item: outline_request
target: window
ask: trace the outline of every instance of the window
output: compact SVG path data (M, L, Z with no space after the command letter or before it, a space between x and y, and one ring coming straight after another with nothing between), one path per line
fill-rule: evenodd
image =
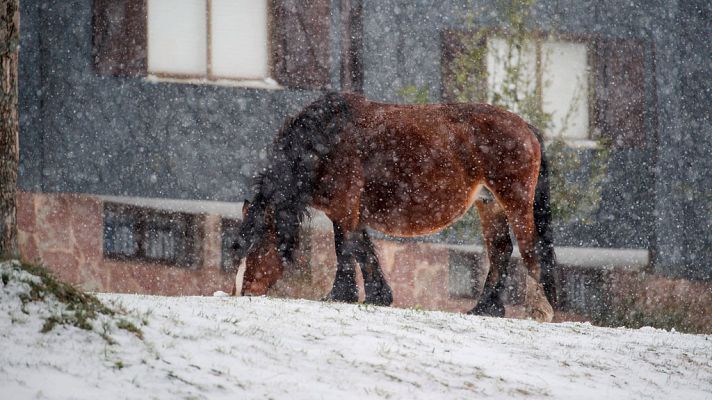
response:
M200 263L200 252L202 240L201 220L197 215L174 212L170 212L115 203L104 203L104 226L103 241L104 256L111 259L143 261L187 267L197 267Z
M267 0L148 0L147 14L148 36L148 73L172 77L198 77L212 79L224 78L233 79L263 79L269 75L268 56L268 25Z
M221 221L221 268L225 271L232 271L236 268L233 264L234 258L234 253L233 246L237 241L241 220L224 218Z
M460 298L477 299L481 293L481 289L487 276L488 268L482 263L478 254L473 252L466 252L453 250L448 251L448 292L451 297L456 298Z
M559 41L546 41L541 44L542 72L541 76L542 108L544 112L552 116L552 125L550 129L550 134L563 136L570 139L589 139L589 71L587 45L583 43Z
M517 86L517 97L530 94L540 110L551 116L551 122L545 133L549 138L560 135L570 141L582 141L601 137L609 139L615 147L640 147L645 145L646 124L650 127L654 126L653 114L647 119L649 109L645 97L646 85L644 71L648 49L642 40L633 38L613 38L577 35L574 39L567 35L551 38L535 34L535 39L521 51L523 66ZM506 42L502 37L488 32L444 31L441 36L442 42L441 64L442 72L442 96L445 101L457 101L462 98L475 98L479 101L492 102L493 95L506 89L503 85L506 68ZM483 54L471 64L467 80L460 76L458 57L462 54ZM516 106L511 105L512 111L517 112Z
M521 64L525 70L519 75L521 79L517 86L519 98L534 94L543 112L551 116L551 125L546 132L549 137L560 136L569 139L589 139L588 79L589 71L587 47L586 43L557 40L538 40L523 48L519 56L523 58ZM493 92L501 93L508 88L503 87L507 68L519 64L519 60L508 57L508 46L503 38L491 37L487 41L488 98L493 99ZM516 105L511 105L512 111L517 112Z
M339 60L331 55L331 0L94 0L93 15L93 54L95 70L99 75L119 77L143 77L149 75L191 81L214 82L227 79L238 82L257 81L272 78L283 87L299 89L328 89L331 85L331 59ZM346 16L354 12L345 2L341 10ZM350 74L358 77L360 72L349 70Z

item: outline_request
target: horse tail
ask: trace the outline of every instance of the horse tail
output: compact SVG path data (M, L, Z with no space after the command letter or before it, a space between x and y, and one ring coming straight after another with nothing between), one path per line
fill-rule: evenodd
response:
M537 232L537 238L536 249L541 267L542 274L541 279L545 294L552 305L557 303L555 272L556 266L556 257L554 249L553 238L551 202L548 159L545 154L545 147L542 133L533 125L529 124L529 128L533 132L540 144L541 150L541 161L537 185L535 190L534 209L534 215L535 225Z
M317 169L321 161L327 158L340 139L340 134L347 121L349 112L347 100L340 93L329 92L306 107L300 113L286 121L275 142L267 168L259 178L257 192L264 201L264 205L273 208L279 253L285 262L293 262L294 251L298 245L300 224L307 215L307 207L311 200L316 183Z

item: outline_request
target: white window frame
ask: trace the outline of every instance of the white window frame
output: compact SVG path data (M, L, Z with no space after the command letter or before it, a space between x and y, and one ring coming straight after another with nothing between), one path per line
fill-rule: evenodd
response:
M583 111L586 116L584 126L586 137L572 137L565 134L561 135L556 131L552 132L548 127L544 131L546 140L561 138L571 147L594 148L598 146L596 139L596 131L594 127L593 112L592 52L588 41L579 37L563 35L548 36L542 35L534 35L531 45L535 60L529 73L533 82L527 82L530 90L534 90L539 106L543 108L546 107L544 103L545 97L544 93L545 75L543 58L547 57L543 48L552 43L557 43L581 45L585 46L585 67L581 78L582 93L578 93L579 107L583 107ZM493 68L491 64L493 60L490 44L492 39L502 40L502 36L497 34L488 35L487 41L486 66L488 73L487 88L489 100L491 99L493 86L498 78L493 76Z
M269 89L283 89L271 76L272 61L272 52L270 40L272 17L269 6L271 1L265 0L266 14L266 29L264 36L266 49L266 72L264 77L249 76L243 77L228 77L215 74L213 70L213 57L212 50L213 35L212 18L213 0L203 0L205 4L205 73L185 73L163 72L151 69L151 41L150 36L151 10L150 3L147 7L148 35L147 45L148 71L146 79L151 82L165 82L195 84L209 84L214 85L247 87Z

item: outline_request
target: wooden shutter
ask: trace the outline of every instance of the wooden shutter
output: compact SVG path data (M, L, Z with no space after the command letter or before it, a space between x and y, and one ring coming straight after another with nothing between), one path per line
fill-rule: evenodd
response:
M330 87L330 31L330 0L272 0L273 11L272 38L273 78L285 87L304 89L322 89Z
M614 145L620 147L637 147L645 145L645 95L644 66L645 57L643 43L635 39L597 39L594 43L594 66L593 70L595 98L592 123L596 124L593 128L603 137L611 139Z
M444 102L473 101L485 101L487 97L486 72L486 36L484 32L449 30L441 33L441 58L442 98ZM467 72L459 64L460 56L469 59Z
M93 0L93 58L96 71L101 75L133 77L131 76L145 76L147 72L147 25L146 0Z

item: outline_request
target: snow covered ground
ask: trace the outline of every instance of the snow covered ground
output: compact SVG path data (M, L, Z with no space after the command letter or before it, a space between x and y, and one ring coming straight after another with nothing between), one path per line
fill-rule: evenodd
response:
M683 334L652 329L607 329L579 323L543 324L530 321L484 318L457 314L266 298L169 297L105 294L98 296L107 304L130 311L132 321L143 330L143 338L104 321L93 331L59 325L47 333L39 333L51 304L36 302L22 310L17 296L24 287L0 281L0 399L96 399L221 399L335 399L540 398L613 399L634 398L657 399L712 399L712 336ZM102 332L116 343L112 344L97 334Z

